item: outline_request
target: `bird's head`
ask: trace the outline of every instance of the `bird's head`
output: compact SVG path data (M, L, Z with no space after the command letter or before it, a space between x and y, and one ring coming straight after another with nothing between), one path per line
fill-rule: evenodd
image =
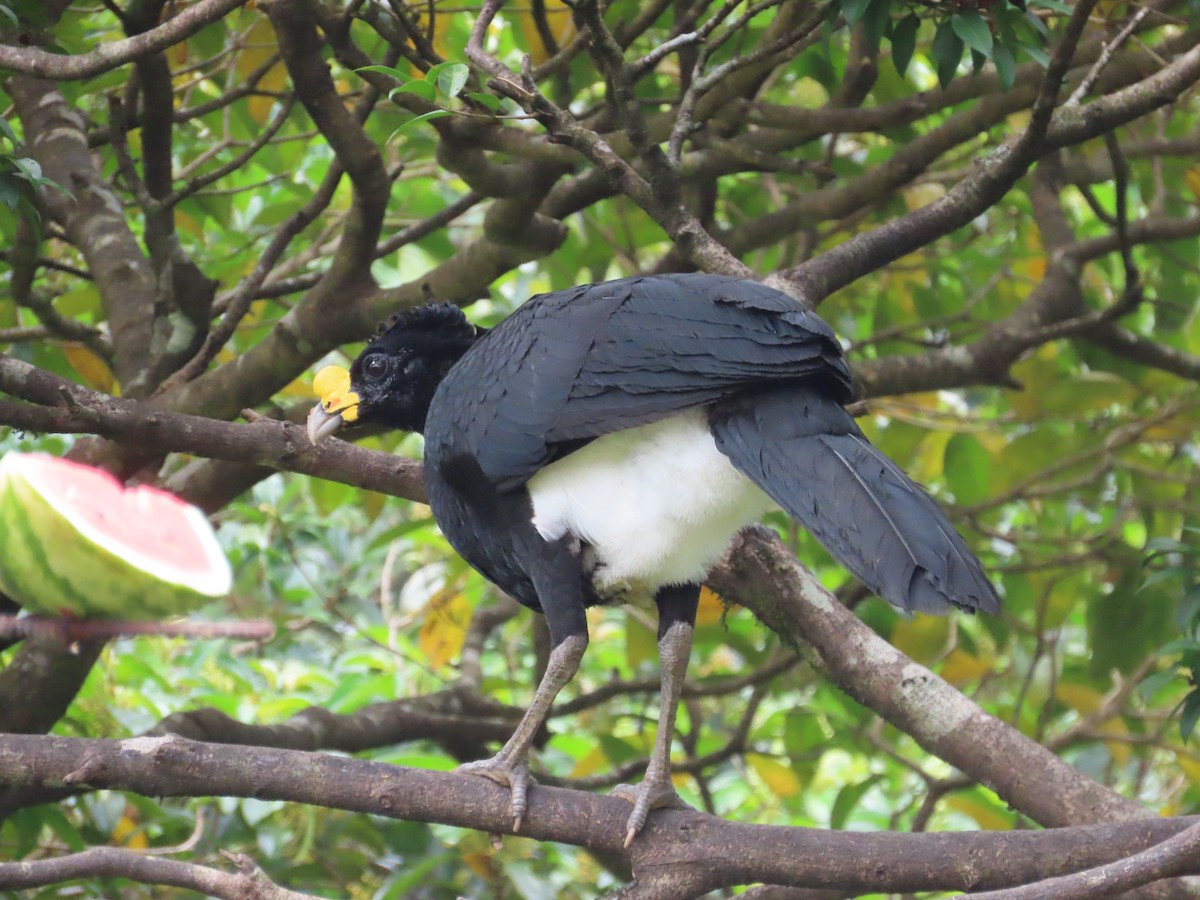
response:
M482 331L468 322L461 310L451 304L430 304L392 318L354 361L349 370L336 366L326 366L314 377L313 388L320 400L308 416L308 435L314 443L345 425L362 423L377 424L406 431L421 432L436 388L446 373L481 335Z

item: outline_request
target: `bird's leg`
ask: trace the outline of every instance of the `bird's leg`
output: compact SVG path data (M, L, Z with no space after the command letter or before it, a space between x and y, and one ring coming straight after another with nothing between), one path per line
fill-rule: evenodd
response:
M527 808L527 793L531 780L527 759L530 747L545 721L558 692L575 676L588 643L588 637L578 561L565 542L547 543L536 535L527 542L528 553L523 554L542 605L551 636L552 648L545 672L530 704L513 734L495 757L462 765L456 771L485 776L511 789L510 811L514 821L514 832L519 831Z
M514 832L519 831L527 806L527 790L532 780L528 770L527 756L533 741L543 724L557 694L573 677L578 668L588 641L586 633L569 636L552 649L546 670L531 703L510 739L495 757L462 765L457 771L485 776L511 789L510 811L514 821Z
M644 825L651 809L687 807L675 792L670 773L670 757L678 706L689 661L700 589L698 584L665 586L654 597L659 610L658 642L660 661L660 708L655 742L643 781L638 786L620 785L612 793L631 802L634 807L627 822L625 846L629 847Z

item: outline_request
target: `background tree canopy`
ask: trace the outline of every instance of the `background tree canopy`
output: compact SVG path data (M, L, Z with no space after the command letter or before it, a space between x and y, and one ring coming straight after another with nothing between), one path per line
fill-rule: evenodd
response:
M1192 2L808 0L441 4L375 0L0 0L0 426L2 450L63 453L175 491L213 514L237 575L235 595L197 618L270 618L271 641L0 637L0 888L99 897L167 896L165 884L240 897L251 883L325 897L590 897L635 878L625 896L679 897L750 884L760 897L926 896L1027 884L1136 855L1124 865L1002 896L1101 896L1096 882L1172 897L1194 863L1200 753L1186 738L1200 711L1188 677L1200 663L1198 570L1200 294L1200 12ZM314 368L351 358L380 320L434 296L491 325L533 293L629 274L698 269L760 278L818 309L844 340L859 382L861 427L948 508L1004 595L999 617L905 618L862 591L782 515L740 540L706 592L675 753L678 789L702 814L658 813L627 855L620 848L627 806L599 790L639 777L653 734L657 684L653 623L635 610L593 610L585 669L551 716L523 838L488 839L510 827L502 788L444 771L487 754L513 728L546 654L540 623L474 575L446 546L421 501L419 439L383 433L313 449L302 435Z

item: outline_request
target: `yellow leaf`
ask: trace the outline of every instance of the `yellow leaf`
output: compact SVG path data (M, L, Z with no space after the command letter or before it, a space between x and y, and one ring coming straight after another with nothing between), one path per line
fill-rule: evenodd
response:
M978 796L972 793L958 793L946 798L946 806L972 819L982 828L986 830L1010 830L1014 823L1014 817Z
M494 882L499 875L494 862L489 854L482 852L467 852L462 855L463 862L480 877L490 882Z
M243 80L262 67L278 49L277 38L269 18L261 12L256 12L253 24L245 35L243 48L236 59L236 72ZM259 91L275 93L282 90L287 85L287 73L283 62L279 61L270 67L257 84ZM260 125L265 123L276 100L273 96L253 95L247 100L247 109L252 119Z
M938 200L945 195L946 189L942 184L934 182L927 182L906 188L902 191L906 206L910 212L928 205Z
M1014 364L1011 368L1011 374L1023 385L1023 390L1007 393L1010 404L1022 420L1034 420L1042 413L1041 391L1060 378L1060 368L1057 361L1058 351L1056 344L1050 343L1042 346L1032 354Z
M910 393L903 395L902 400L904 404L917 406L935 412L939 411L942 407L942 402L938 392L934 391L922 392Z
M896 624L890 640L896 648L917 662L928 665L937 660L946 650L950 635L950 621L948 617L917 614L910 618L902 619Z
M1131 757L1131 746L1126 740L1105 740L1105 745L1116 762L1120 765L1126 765ZM1124 720L1118 716L1105 721L1098 730L1101 736L1106 735L1125 737L1130 733L1128 727Z
M946 657L941 666L939 673L942 678L956 687L977 682L992 669L993 660L973 655L956 646Z
M1188 188L1196 200L1200 202L1200 167L1191 167L1185 171L1184 179Z
M1200 761L1189 753L1183 751L1177 750L1175 754L1177 763L1192 784L1200 783Z
M656 631L647 625L639 614L640 610L626 609L626 658L628 665L634 670L642 663L657 659L657 638Z
M363 490L362 495L363 506L371 520L376 519L383 510L388 500L388 496L375 491Z
M947 430L930 431L920 442L917 453L909 467L909 475L920 484L927 484L941 479L944 472L945 449L953 433Z
M777 796L785 798L797 795L802 789L802 784L799 777L793 769L768 756L750 753L745 755L746 761L751 768L766 785L771 792Z
M1056 685L1055 696L1061 702L1084 717L1094 713L1102 704L1104 697L1103 693L1087 685L1069 682L1061 682ZM1096 729L1096 733L1102 737L1106 734L1114 736L1127 736L1130 730L1122 718L1116 716L1103 721ZM1105 741L1106 747L1118 763L1123 764L1129 760L1131 751L1127 741Z
M689 773L685 772L673 772L671 775L672 784L678 789L687 789L696 790L696 784L695 778Z
M575 36L575 28L570 9L564 0L546 0L544 7L546 24L559 49ZM532 62L536 65L546 61L551 55L539 31L536 19L532 11L532 4L522 6L515 16L525 44L528 48Z
M444 59L449 61L461 59L463 54L463 46L452 43L451 39L454 35L454 27L455 17L465 14L471 15L466 30L473 24L474 16L468 13L465 8L456 13L449 12L432 3L410 4L410 12L414 13L418 29L423 33L429 35L431 31L433 49ZM416 67L408 66L411 76L420 78L422 74ZM502 31L498 23L493 22L488 34ZM406 65L403 60L395 65L403 71ZM429 13L433 14L433 26L430 30Z
M96 390L119 396L119 388L115 377L105 361L93 351L82 344L68 343L62 348L69 363L86 385Z
M495 852L488 838L481 834L468 832L461 837L455 844L463 862L476 874L490 882L495 880L498 876L494 863Z
M192 216L186 212L176 208L174 212L174 218L177 229L190 235L198 239L204 239L204 230L200 223Z
M1047 265L1047 257L1041 239L1039 231L1035 224L1030 223L1025 233L1024 242L1029 254L1017 267L1017 271L1023 274L1033 283L1039 283L1044 279Z
M577 761L570 773L569 777L578 778L590 776L608 769L611 764L601 746L597 743L587 754Z
M1084 716L1088 715L1098 709L1103 700L1103 694L1094 688L1083 684L1068 682L1059 682L1055 688L1055 696L1060 702Z
M124 814L115 825L111 834L112 843L137 850L146 849L149 845L145 831L137 820L137 809L132 806L127 806Z
M716 624L720 622L725 611L726 607L721 597L705 585L701 590L696 620L697 626L704 626Z
M450 590L444 590L436 594L426 607L424 620L419 633L419 647L433 669L440 668L458 655L464 643L471 612L470 603L464 594Z
M1143 432L1148 440L1175 441L1186 440L1195 435L1197 428L1196 419L1193 413L1186 411L1166 419L1162 419Z

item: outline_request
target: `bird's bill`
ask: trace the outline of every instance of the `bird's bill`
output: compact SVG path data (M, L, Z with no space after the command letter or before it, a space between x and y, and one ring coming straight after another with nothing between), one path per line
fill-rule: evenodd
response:
M349 371L339 366L326 366L314 377L313 388L320 401L310 412L307 421L307 432L311 442L315 444L347 423L357 421L360 397L351 388Z

